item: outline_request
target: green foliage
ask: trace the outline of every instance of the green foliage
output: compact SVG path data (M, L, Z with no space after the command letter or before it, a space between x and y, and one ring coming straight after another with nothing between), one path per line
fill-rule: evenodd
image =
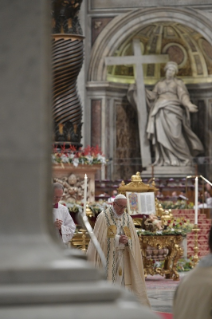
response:
M180 230L175 229L177 230L173 229L159 230L155 232L145 231L147 230L142 229L138 229L136 230L138 235L141 236L143 235L148 236L153 236L158 235L156 236L172 235L180 235L184 237L186 236L186 232L183 231L179 229Z
M186 203L188 202L183 200L179 200L175 202L171 201L162 201L160 202L162 206L163 209L192 209L194 205L192 202L188 203Z
M178 260L176 267L177 272L185 272L189 271L193 268L193 264L191 258L182 258ZM156 261L155 263L155 267L159 268L163 268L164 266L164 262L165 260L161 261Z

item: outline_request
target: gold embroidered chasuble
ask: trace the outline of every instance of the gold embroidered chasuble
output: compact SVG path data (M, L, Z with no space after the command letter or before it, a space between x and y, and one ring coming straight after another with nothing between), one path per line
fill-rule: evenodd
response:
M146 291L142 259L139 241L132 219L125 211L119 218L123 232L128 238L128 245L126 245L122 248L123 256L123 267L119 269L123 277L123 283L125 287L133 291L142 304L145 305L150 306ZM105 255L107 264L106 267L106 271L107 279L115 283L117 274L117 264L120 252L116 245L116 239L118 222L111 206L110 208L100 213L97 218L94 229L94 233L98 240ZM87 251L88 260L94 263L97 267L102 268L101 260L91 240Z

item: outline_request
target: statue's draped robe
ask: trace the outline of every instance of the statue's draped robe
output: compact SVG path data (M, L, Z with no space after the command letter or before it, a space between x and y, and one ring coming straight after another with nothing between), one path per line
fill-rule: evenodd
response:
M94 229L94 233L97 238L106 257L107 264L106 269L107 279L114 283L118 283L133 291L143 305L150 306L146 291L142 259L139 241L132 219L125 211L119 221L113 211L112 206L105 211L101 212L97 218ZM87 252L88 260L94 263L96 267L102 267L101 260L91 240ZM117 243L117 236L122 234L128 235L128 245L120 244Z
M147 90L146 91L147 96L150 106L149 121L148 119L147 130L148 138L152 140L152 142L155 147L155 165L166 165L181 166L189 165L192 156L195 156L199 153L203 152L203 148L202 144L198 138L190 128L190 122L189 111L187 106L190 101L188 92L184 84L181 80L175 78L171 80L164 79L158 82L155 86L152 92Z
M203 146L201 142L190 127L190 118L188 104L190 101L189 94L182 80L174 78L170 80L162 79L154 87L153 91L146 90L146 96L147 104L149 107L149 116L147 126L147 135L149 140L151 140L155 151L155 165L162 166L183 166L190 165L192 157L204 152ZM127 95L127 97L130 103L134 108L138 108L137 101L136 90L134 85L130 85Z

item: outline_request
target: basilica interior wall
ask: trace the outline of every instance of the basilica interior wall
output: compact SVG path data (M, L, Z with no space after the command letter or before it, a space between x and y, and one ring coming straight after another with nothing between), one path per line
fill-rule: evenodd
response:
M94 64L99 70L96 69L94 77L90 76L90 65L87 65L87 98L89 101L86 105L94 105L92 101L96 98L96 94L100 99L104 99L104 106L101 110L101 124L103 127L101 130L101 145L110 163L110 167L106 172L107 177L114 179L125 178L134 174L137 169L141 169L135 159L140 157L139 155L140 149L138 139L138 126L136 113L126 100L126 95L127 89L121 93L122 98L117 98L120 94L120 90L116 88L116 83L107 82L104 62L99 61L112 52L112 41L105 36L111 31L111 38L115 33L120 31L109 27L116 20L120 23L117 18L119 15L123 17L123 8L130 13L132 2L128 5L119 6L118 1L110 1L110 5L102 5L102 1L89 1L87 9L90 28L86 30L90 44L85 47L86 55L92 59L92 54L96 60ZM195 134L200 138L204 145L205 152L201 156L211 158L212 156L211 151L212 133L211 120L211 82L204 84L204 80L192 84L186 83L192 102L198 106L198 113L191 114L191 127ZM204 54L199 58L195 52L192 53L193 39L192 41L184 35L184 38L190 42L189 56L190 62L195 61L196 65L190 69L194 69L199 78L208 72L212 75L212 70L210 45L206 44ZM171 47L170 52L174 55L183 59L183 55L182 42L178 41L177 45ZM206 165L200 166L200 172L212 180L212 173L210 161ZM108 84L113 92L113 98L106 92L99 93L99 87L100 83ZM190 0L191 10L195 10L195 16L199 14L198 3ZM208 39L208 34L212 32L212 27L210 26L204 30L208 43L212 44L212 39ZM210 15L210 9L205 1L201 9L206 14ZM131 165L129 166L122 164L131 158ZM105 39L106 42L104 52L101 44ZM119 68L120 72L126 72L126 68ZM91 136L96 129L90 127ZM91 125L95 122L91 113ZM193 20L193 25L198 25L198 21ZM151 74L151 66L147 69L151 77ZM97 49L102 50L98 57ZM185 71L189 73L189 68L184 67ZM171 10L170 8L169 17L171 21ZM102 68L102 76L101 78L100 63ZM200 164L205 159L199 159ZM188 31L190 27L190 22L188 22ZM93 136L91 142L97 137ZM135 7L139 2L135 1ZM201 22L203 18L200 13ZM154 21L158 20L156 15ZM124 27L122 37L125 32ZM203 56L207 55L207 60ZM180 76L184 76L181 71ZM148 33L145 38L148 39ZM139 4L136 8L140 8Z
M116 11L121 12L134 9L137 8L145 8L159 6L166 6L179 7L188 6L205 10L207 9L211 10L210 2L207 0L202 0L200 3L200 0L183 0L179 2L174 0L142 0L144 1L136 0L113 0L109 1L95 0L88 0L88 11L89 13L102 12L100 13L105 12Z
M140 151L140 147L138 135L138 123L137 112L132 107L127 100L123 100L115 102L115 106L114 108L116 120L116 135L115 137L116 141L114 153L114 166L115 166L113 178L118 179L120 178L126 180L137 171L141 171Z

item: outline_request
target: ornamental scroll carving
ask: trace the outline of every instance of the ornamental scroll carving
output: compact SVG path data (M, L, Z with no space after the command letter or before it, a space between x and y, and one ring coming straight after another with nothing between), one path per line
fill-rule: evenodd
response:
M66 177L56 178L55 177L53 181L62 184L64 188L64 194L62 198L62 200L66 201L68 203L74 203L83 199L84 195L84 178L81 177L72 173L68 176ZM88 186L89 184L89 178L88 180Z
M183 254L183 250L181 246L183 239L183 237L179 235L174 236L170 235L164 236L160 235L150 236L141 235L139 238L143 258L144 266L144 271L145 275L151 274L149 275L159 274L166 277L167 279L171 278L176 281L179 280L179 275L176 269L177 262L182 255ZM155 260L149 257L148 250L149 247L153 247L158 250L158 254L163 249L163 255L157 255L160 257L154 256ZM164 266L160 268L155 266L154 261L157 260L164 260Z

